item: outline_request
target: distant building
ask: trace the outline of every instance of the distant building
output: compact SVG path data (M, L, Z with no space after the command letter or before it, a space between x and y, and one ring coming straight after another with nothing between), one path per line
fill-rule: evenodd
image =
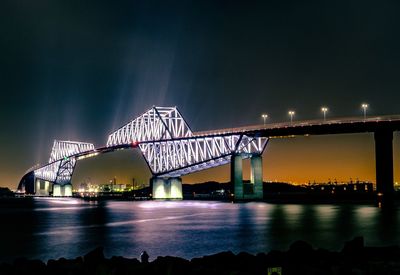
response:
M78 187L79 192L84 192L88 191L88 183L84 182L79 184L79 189Z
M372 182L362 182L360 181L354 182L351 181L347 183L330 182L326 183L316 183L308 184L307 188L315 191L333 193L351 193L349 192L366 193L373 192L374 190L374 186Z
M120 192L129 191L133 190L133 185L131 184L116 184L112 183L110 184L100 184L99 187L99 192L105 192L103 193L114 192Z

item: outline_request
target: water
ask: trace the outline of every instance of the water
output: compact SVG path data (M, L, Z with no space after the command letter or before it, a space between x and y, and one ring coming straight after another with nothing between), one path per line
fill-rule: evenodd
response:
M114 255L137 258L142 250L147 250L153 260L157 255L170 255L191 258L229 250L235 252L246 251L251 253L268 252L273 249L286 250L293 241L301 239L310 242L313 246L336 250L341 249L344 241L349 240L356 236L364 236L367 245L375 246L399 244L400 209L381 209L371 205L315 205L248 203L238 204L204 201L142 201L138 202L122 201L88 202L77 199L36 198L27 203L14 202L0 205L0 261L9 261L21 256L45 260L63 257L72 258L83 255L97 246L103 246L107 257Z

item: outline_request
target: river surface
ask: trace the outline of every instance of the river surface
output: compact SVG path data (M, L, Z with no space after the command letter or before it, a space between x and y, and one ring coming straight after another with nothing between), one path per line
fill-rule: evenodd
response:
M340 250L344 242L356 236L364 236L366 245L376 246L400 244L400 209L383 209L370 205L331 204L317 205L253 203L234 204L226 202L200 201L117 201L89 202L77 199L36 198L27 203L18 204L18 200L11 205L6 204L0 206L0 261L9 261L22 256L44 260L59 258L73 258L83 255L98 246L103 246L106 257L114 255L135 258L139 257L141 250L146 250L152 259L158 256L169 255L183 257L188 259L218 252L230 250L236 253L243 251L255 254L259 252L268 252L273 249L286 250L293 241L301 239L310 242L313 246L334 250Z

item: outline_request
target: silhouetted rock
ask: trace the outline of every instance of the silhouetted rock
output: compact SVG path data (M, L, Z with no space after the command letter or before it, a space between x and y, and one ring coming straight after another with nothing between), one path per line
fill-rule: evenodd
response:
M103 247L98 247L91 251L84 256L84 260L85 264L97 263L102 261L104 260Z
M290 245L289 252L300 255L305 254L310 254L314 251L313 250L312 246L308 243L304 241L298 240L300 241L296 241Z
M110 259L110 264L112 268L113 272L113 274L117 275L121 275L136 274L136 272L139 268L141 264L139 260L135 259L129 259L122 257L118 256L118 257L115 256Z
M47 265L38 260L30 260L23 258L16 259L12 264L0 263L0 275L50 274L63 275L84 275L88 274L109 275L126 275L131 274L162 275L167 274L182 275L186 274L197 275L203 274L212 275L224 275L232 274L241 275L266 274L274 268L286 275L296 274L400 274L400 246L376 247L365 247L361 236L345 243L342 252L333 252L323 249L315 249L309 244L303 241L295 241L286 252L278 251L272 251L268 254L260 253L255 256L251 254L243 252L236 255L229 251L194 259L190 261L176 257L158 257L151 263L142 263L137 259L128 259L121 257L104 258L103 248L99 247L84 256L69 260L63 258L48 261Z
M290 247L288 253L288 255L292 261L297 262L304 262L302 263L308 262L313 260L313 257L314 251L311 245L304 241L295 241Z
M15 274L22 274L20 275L29 274L44 274L46 270L46 266L42 261L38 260L29 260L25 258L19 258L14 261L13 265Z
M342 252L346 253L350 252L354 252L361 251L364 247L364 241L363 237L358 236L360 237L355 237L353 240L345 242L345 244L343 248Z
M230 251L226 252L223 252L212 255L208 255L201 258L193 258L191 262L195 264L201 263L203 265L211 267L224 266L233 265L231 264L235 262L235 255Z
M266 258L267 258L267 263L279 264L283 264L282 263L285 258L286 257L284 252L275 250L271 250L273 251L269 252Z
M267 266L265 262L262 261L262 256L255 256L251 254L244 252L240 252L240 253L236 255L235 263L238 268L238 270L245 270L249 272L261 274L263 273L262 271L266 269Z
M14 271L14 267L11 264L7 263L1 263L0 266L0 274L6 275L10 274L14 274L13 271Z
M201 258L195 258L191 260L194 269L196 274L211 274L209 275L218 274L225 274L224 272L228 271L232 271L237 272L237 263L235 260L235 255L230 251L226 252L223 252L212 255L208 255Z
M92 251L86 254L83 258L84 263L83 268L84 275L85 274L110 274L112 270L111 261L104 258L103 249L103 247L97 247Z
M397 246L379 247L364 247L363 251L364 257L365 257L369 260L377 260L381 259L392 260L396 260L400 259L400 250L399 246L395 245Z
M47 263L47 269L49 274L55 274L59 275L68 274L83 274L83 261L81 257L79 257L75 259L69 259L61 258L57 260L49 260Z
M151 263L151 268L153 272L153 274L172 274L181 275L190 274L190 262L187 260L177 257L165 256L167 257L159 257Z

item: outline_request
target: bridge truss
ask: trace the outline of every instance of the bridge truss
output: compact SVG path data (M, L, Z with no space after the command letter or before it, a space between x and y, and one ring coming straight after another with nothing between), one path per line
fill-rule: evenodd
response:
M135 119L128 123L109 135L107 142L107 147L110 147L123 144L135 143L145 141L151 141L164 140L185 137L189 137L193 135L191 130L176 107L152 107L152 108Z
M246 135L239 132L229 134L217 133L209 133L202 135L193 133L181 114L176 107L154 107L123 126L109 135L106 147L96 149L92 143L55 140L53 146L48 163L29 172L34 174L35 178L62 185L70 183L77 160L118 149L138 147L145 159L153 175L161 177L176 177L229 163L233 154L240 154L245 158L253 155L262 153L269 139L264 137Z
M138 144L153 174L157 176L172 177L180 176L229 163L233 154L240 154L247 158L254 154L261 154L265 147L268 139L260 137L251 137L244 135L230 135L226 136L221 136L193 137L175 140L159 141L149 142Z
M34 170L34 174L36 178L53 182L54 183L63 184L70 183L73 174L77 159L77 155L81 153L92 151L95 149L94 144L90 143L83 142L69 141L64 141L54 140L53 146L48 164L38 169Z
M217 133L204 136L195 136L184 119L176 107L154 107L143 114L109 135L107 146L111 147L118 145L131 144L138 145L153 175L168 177L179 176L221 165L229 163L230 159L233 154L242 154L246 157L250 157L253 154L261 154L267 144L268 138L262 137L248 136L241 134L222 135Z

